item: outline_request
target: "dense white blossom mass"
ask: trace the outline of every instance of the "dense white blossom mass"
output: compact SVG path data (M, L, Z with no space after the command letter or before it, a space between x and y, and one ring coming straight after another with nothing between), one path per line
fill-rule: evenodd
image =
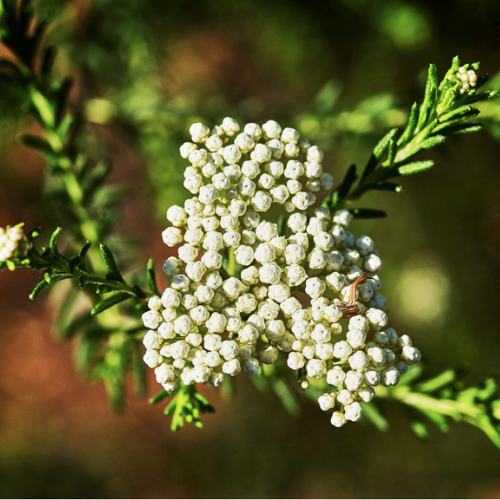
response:
M180 148L181 156L189 161L184 174L184 186L193 195L183 205L169 208L167 218L171 224L163 233L163 241L170 247L178 246L177 256L165 260L164 268L169 284L161 297L152 297L142 321L148 330L144 338L146 353L143 360L155 371L157 381L169 392L181 384L209 383L219 387L226 376L255 375L263 364L274 364L281 356L290 370L296 370L302 387L307 389L308 379L325 379L330 389L317 400L322 410L334 410L330 422L338 427L362 417L362 402L371 402L377 385L395 386L408 366L420 360L420 353L407 335L399 336L388 324L386 301L380 293L381 283L378 273L383 265L370 236L354 237L349 228L352 216L348 209L331 212L325 207L313 208L319 191L332 189L334 178L322 168L323 151L300 137L297 130L269 121L260 126L252 122L241 128L233 118L226 118L212 130L199 122L190 127L192 139ZM269 210L280 206L284 224L272 222Z

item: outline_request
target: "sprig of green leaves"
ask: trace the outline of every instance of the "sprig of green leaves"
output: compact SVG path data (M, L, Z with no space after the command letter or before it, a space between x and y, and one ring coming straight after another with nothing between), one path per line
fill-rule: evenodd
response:
M137 285L130 285L126 283L117 265L111 250L104 245L100 245L102 258L109 272L105 275L98 274L90 270L87 256L91 243L87 242L76 256L70 259L60 253L57 243L63 229L57 228L51 236L49 246L42 248L41 254L34 245L29 251L27 258L15 263L20 267L29 267L33 269L44 269L43 279L37 284L31 294L29 299L35 299L41 291L53 284L68 279L76 280L80 288L90 285L94 287L97 294L108 296L96 304L92 310L92 314L99 314L110 307L130 298L145 299L149 295ZM34 243L39 231L34 231L28 236L28 240Z
M487 75L480 77L476 87L463 94L460 93L461 83L455 76L461 66L459 58L455 57L450 68L439 84L435 65L430 65L423 102L419 107L416 102L412 107L407 125L403 132L396 128L390 129L375 147L363 171L359 172L355 164L350 167L341 183L324 202L324 206L333 210L343 207L350 208L351 204L367 192L373 190L380 190L396 192L402 192L404 188L398 183L391 180L404 176L417 174L428 170L434 166L434 160L413 160L416 155L441 144L451 135L476 132L482 130L483 126L479 124L464 123L474 118L479 114L479 110L470 104L489 100L499 94L495 91L480 91L480 87L487 81ZM354 215L361 218L385 216L383 212L370 209L353 209ZM476 72L479 68L479 63L463 65L467 70L472 69Z
M181 385L174 391L168 392L164 390L149 399L150 404L156 404L168 397L172 397L165 409L164 413L168 416L172 416L171 430L176 431L188 423L194 424L197 428L203 428L204 424L200 419L200 416L205 413L215 413L214 407L210 405L208 400L198 392L194 386L189 386Z
M404 376L398 386L389 388L377 387L377 396L400 403L406 407L412 430L421 438L425 439L429 437L430 433L428 428L429 424L434 424L442 432L449 432L451 421L468 423L482 430L493 443L500 449L500 387L497 380L493 378L488 378L479 386L466 387L462 382L463 370L457 369L448 369L431 378L426 379L422 377L424 366L416 365ZM382 430L386 430L390 425L378 408L371 403L365 406L365 410L370 405L374 411L367 414L368 418Z

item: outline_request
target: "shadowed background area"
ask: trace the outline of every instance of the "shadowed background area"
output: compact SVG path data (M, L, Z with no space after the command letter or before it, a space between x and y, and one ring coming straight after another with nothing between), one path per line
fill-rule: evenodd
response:
M75 75L72 100L92 124L92 133L82 139L89 150L113 159L112 181L128 188L128 197L116 225L129 264L140 267L151 256L161 263L170 253L161 240L166 208L183 200L182 173L185 163L177 153L193 120L216 124L225 116L233 116L242 122L275 119L285 126L294 126L326 151L324 164L339 182L350 163L364 164L374 145L389 127L404 125L411 104L422 97L427 65L434 61L442 76L457 53L465 63L480 60L482 69L494 78L489 88L500 88L499 2L492 0L471 1L349 0L322 1L206 0L202 2L148 0L43 0L36 4L41 14L56 18L48 36L58 47L57 73ZM28 296L38 277L29 270L0 274L0 497L200 497L316 497L497 498L500 494L500 453L482 433L465 424L454 424L447 436L432 427L430 441L421 442L412 434L401 408L386 407L393 428L386 434L362 423L335 430L317 406L304 398L302 414L290 417L273 394L259 394L251 382L240 376L235 400L227 401L211 388L203 390L218 412L205 418L205 430L187 427L172 435L162 409L131 397L123 415L112 414L102 385L89 386L73 369L72 345L54 341L51 323L57 293L30 303ZM438 165L428 173L403 180L405 194L369 194L359 205L386 210L388 219L354 222L352 232L372 235L384 261L382 276L392 327L410 335L422 352L430 375L449 367L464 367L467 385L499 373L500 338L496 305L500 267L500 105L483 105L486 133L451 138L431 155ZM44 166L38 154L16 142L16 135L33 126L18 103L2 94L0 98L0 227L24 221L28 229L41 226L47 236L58 224L55 209L43 202Z

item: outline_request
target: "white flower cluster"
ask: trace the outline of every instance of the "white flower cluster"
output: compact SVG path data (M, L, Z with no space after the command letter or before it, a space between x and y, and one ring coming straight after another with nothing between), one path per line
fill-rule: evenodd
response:
M475 87L477 84L477 76L474 70L472 69L467 70L464 66L461 66L455 76L459 80L462 82L462 86L460 90L461 94L467 93L470 89Z
M32 244L27 239L23 232L22 227L18 226L7 228L7 229L0 227L0 262L6 261L15 257L22 258L26 256L28 250L31 248Z
M307 378L323 379L336 390L319 398L322 410L337 408L331 422L337 426L361 418L360 401L371 401L376 384L395 385L408 365L419 361L420 355L407 336L399 337L393 329L387 328L386 300L379 292L382 283L376 274L383 266L372 239L366 236L356 239L348 229L352 217L348 210L340 210L332 214L325 208L316 208L311 217L304 213L316 200L315 191L332 188L333 178L322 170L323 151L300 138L298 131L270 121L261 126L252 123L245 125L242 134L236 120L227 118L213 130L198 122L190 127L193 142L181 146L181 155L191 161L185 172L185 186L193 195L183 206L171 206L166 215L172 225L163 232L164 242L171 247L178 246L178 257L170 257L163 266L170 284L161 297L152 297L142 321L149 330L144 337L145 361L155 372L157 380L169 392L180 384L209 383L219 387L226 375L256 374L262 364L272 364L283 354L290 369L299 371L303 387L307 387ZM278 225L262 217L276 203L286 209L286 236L278 234Z

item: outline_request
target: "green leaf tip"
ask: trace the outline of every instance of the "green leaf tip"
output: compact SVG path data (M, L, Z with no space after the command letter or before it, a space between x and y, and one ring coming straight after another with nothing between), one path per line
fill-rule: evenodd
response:
M125 292L116 292L102 300L92 309L91 314L95 315L99 314L108 309L128 299L132 298L132 294Z
M151 292L156 295L159 296L161 295L158 288L156 280L156 274L154 265L154 261L151 257L148 261L147 266L147 285Z
M118 281L125 282L118 267L114 257L110 249L104 244L100 244L100 249L102 258L109 272L108 278Z

